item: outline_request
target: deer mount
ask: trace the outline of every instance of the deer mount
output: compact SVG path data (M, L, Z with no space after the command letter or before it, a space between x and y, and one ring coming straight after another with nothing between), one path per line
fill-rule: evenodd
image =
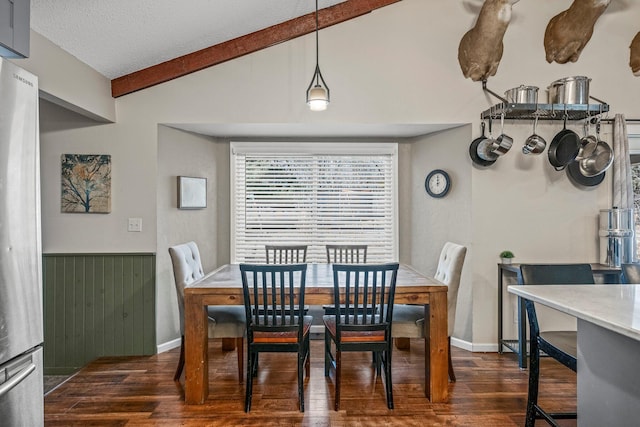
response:
M511 20L512 6L519 0L485 0L480 11L475 26L463 35L458 50L458 60L465 78L470 78L474 81L486 81L488 77L495 75L503 53L503 37ZM592 36L596 22L610 4L611 0L574 0L570 7L552 18L547 25L544 37L544 44L547 63L556 62L560 64L577 61L582 51ZM634 38L630 46L630 66L634 75L640 76L640 32Z

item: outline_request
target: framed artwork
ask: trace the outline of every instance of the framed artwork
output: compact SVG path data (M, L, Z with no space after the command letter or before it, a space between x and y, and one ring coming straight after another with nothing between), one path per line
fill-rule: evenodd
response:
M61 213L109 213L111 209L111 155L63 154L61 158Z
M178 176L178 209L201 209L207 207L207 179L205 178Z

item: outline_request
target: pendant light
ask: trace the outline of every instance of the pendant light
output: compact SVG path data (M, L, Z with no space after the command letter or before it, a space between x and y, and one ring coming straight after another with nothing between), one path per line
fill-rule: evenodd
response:
M316 28L315 32L316 36L316 65L314 74L310 83L307 89L306 96L307 103L312 111L322 111L326 109L330 100L330 91L324 80L319 67L319 61L318 24L318 0L316 0L316 11L315 15L316 21Z

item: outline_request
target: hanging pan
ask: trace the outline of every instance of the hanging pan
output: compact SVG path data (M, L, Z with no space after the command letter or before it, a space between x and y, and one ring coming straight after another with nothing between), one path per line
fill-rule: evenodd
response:
M469 148L470 157L475 164L482 166L489 166L495 163L495 162L498 157L498 155L491 153L486 150L486 146L487 146L486 142L490 140L485 135L485 124L484 120L481 124L482 134L481 136L473 140ZM479 154L479 146L482 145L485 149L481 151L482 155Z
M575 160L578 154L580 146L580 138L575 132L566 128L566 123L567 117L565 114L564 122L564 126L562 130L556 134L549 146L548 153L549 163L558 171L563 170L570 163Z
M580 161L571 161L567 167L567 174L570 178L570 180L576 184L589 187L598 185L604 180L606 171L605 173L604 171L597 175L593 176L586 176L582 174L580 165Z

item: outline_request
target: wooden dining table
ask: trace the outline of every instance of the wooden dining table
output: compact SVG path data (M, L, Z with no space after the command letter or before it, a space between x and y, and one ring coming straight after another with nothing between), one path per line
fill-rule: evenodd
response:
M203 404L209 395L208 363L208 328L207 305L243 305L242 280L238 264L226 264L189 285L184 289L185 317L185 403L190 404ZM433 403L446 402L448 397L448 365L447 286L430 277L424 276L408 265L401 264L398 272L395 299L395 304L416 304L425 306L425 359L424 363L425 379L425 395ZM331 264L308 264L305 288L305 305L333 304L333 276Z

